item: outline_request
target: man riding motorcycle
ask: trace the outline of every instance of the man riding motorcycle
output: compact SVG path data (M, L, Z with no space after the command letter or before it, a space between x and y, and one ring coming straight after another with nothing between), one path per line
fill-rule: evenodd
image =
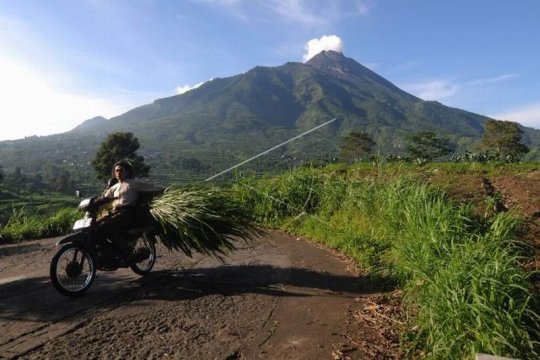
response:
M133 167L128 161L123 160L114 164L112 171L112 177L108 187L98 201L108 202L112 199L112 210L109 214L98 220L98 233L104 238L109 238L119 253L118 262L128 266L133 256L131 246L120 233L134 227L140 226L141 222L145 221L145 214L141 214L140 210L137 206L138 200L142 194L157 194L163 192L164 188L160 186L138 180L134 178Z

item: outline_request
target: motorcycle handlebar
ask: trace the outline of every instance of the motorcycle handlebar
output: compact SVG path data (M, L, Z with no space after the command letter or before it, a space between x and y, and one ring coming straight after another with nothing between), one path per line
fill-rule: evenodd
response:
M98 197L93 201L95 205L99 206L99 207L108 203L112 201L113 199L105 197Z

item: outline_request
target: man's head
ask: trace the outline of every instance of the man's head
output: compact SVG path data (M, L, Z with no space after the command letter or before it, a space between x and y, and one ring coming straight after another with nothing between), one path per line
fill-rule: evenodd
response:
M128 160L123 160L114 164L112 171L112 176L120 181L134 177L132 164L127 161Z

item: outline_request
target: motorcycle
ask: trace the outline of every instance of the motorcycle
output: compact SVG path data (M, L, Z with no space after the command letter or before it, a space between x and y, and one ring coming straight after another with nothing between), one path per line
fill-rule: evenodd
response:
M59 293L68 296L78 296L86 292L91 286L96 276L96 270L105 271L114 271L120 268L129 268L138 275L144 276L152 270L156 260L155 242L159 239L154 227L150 225L131 229L120 234L129 244L132 251L129 263L124 261L111 241L100 236L97 231L97 218L101 207L109 201L95 196L81 201L77 208L85 213L84 218L77 220L73 227L74 232L59 240L56 245L61 247L52 259L50 267L50 276L52 284ZM142 205L140 211L146 211Z

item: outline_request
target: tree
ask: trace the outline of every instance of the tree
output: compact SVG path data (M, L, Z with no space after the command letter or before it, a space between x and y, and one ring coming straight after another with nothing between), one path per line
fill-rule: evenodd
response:
M116 162L124 159L130 161L133 166L135 175L140 176L147 176L150 170L150 166L146 165L143 157L136 153L140 146L138 139L131 133L125 132L116 132L108 135L106 139L101 145L91 163L99 180L108 180L111 176L111 169Z
M24 188L26 183L28 179L25 175L23 175L20 167L16 167L13 173L7 175L6 180L6 185L13 189L18 195L22 191L20 190Z
M182 159L182 168L188 170L195 170L199 169L202 165L202 164L199 159L193 158Z
M0 164L0 182L3 182L4 178L4 174L2 166Z
M72 178L72 176L70 172L66 170L61 170L55 177L51 185L52 185L55 191L60 192L66 193L70 193L72 189L74 186L74 182Z
M346 161L351 161L359 162L363 156L367 156L372 154L373 148L376 144L367 133L363 132L352 132L344 137L341 144L340 149L340 158Z
M513 156L520 157L530 151L529 148L521 142L523 131L519 128L517 123L508 121L492 120L487 120L484 125L484 134L480 146L485 150L493 150L498 154L504 156Z
M209 166L204 164L199 160L196 158L187 158L182 160L181 165L183 169L188 170L193 170L198 173L209 169Z
M448 140L444 138L438 138L435 133L427 131L417 132L406 137L407 142L406 149L410 156L414 158L426 161L430 161L451 153L452 152Z
M44 189L45 185L43 182L43 178L41 174L38 173L33 176L34 177L30 179L30 181L27 185L28 190L32 192L40 192Z

